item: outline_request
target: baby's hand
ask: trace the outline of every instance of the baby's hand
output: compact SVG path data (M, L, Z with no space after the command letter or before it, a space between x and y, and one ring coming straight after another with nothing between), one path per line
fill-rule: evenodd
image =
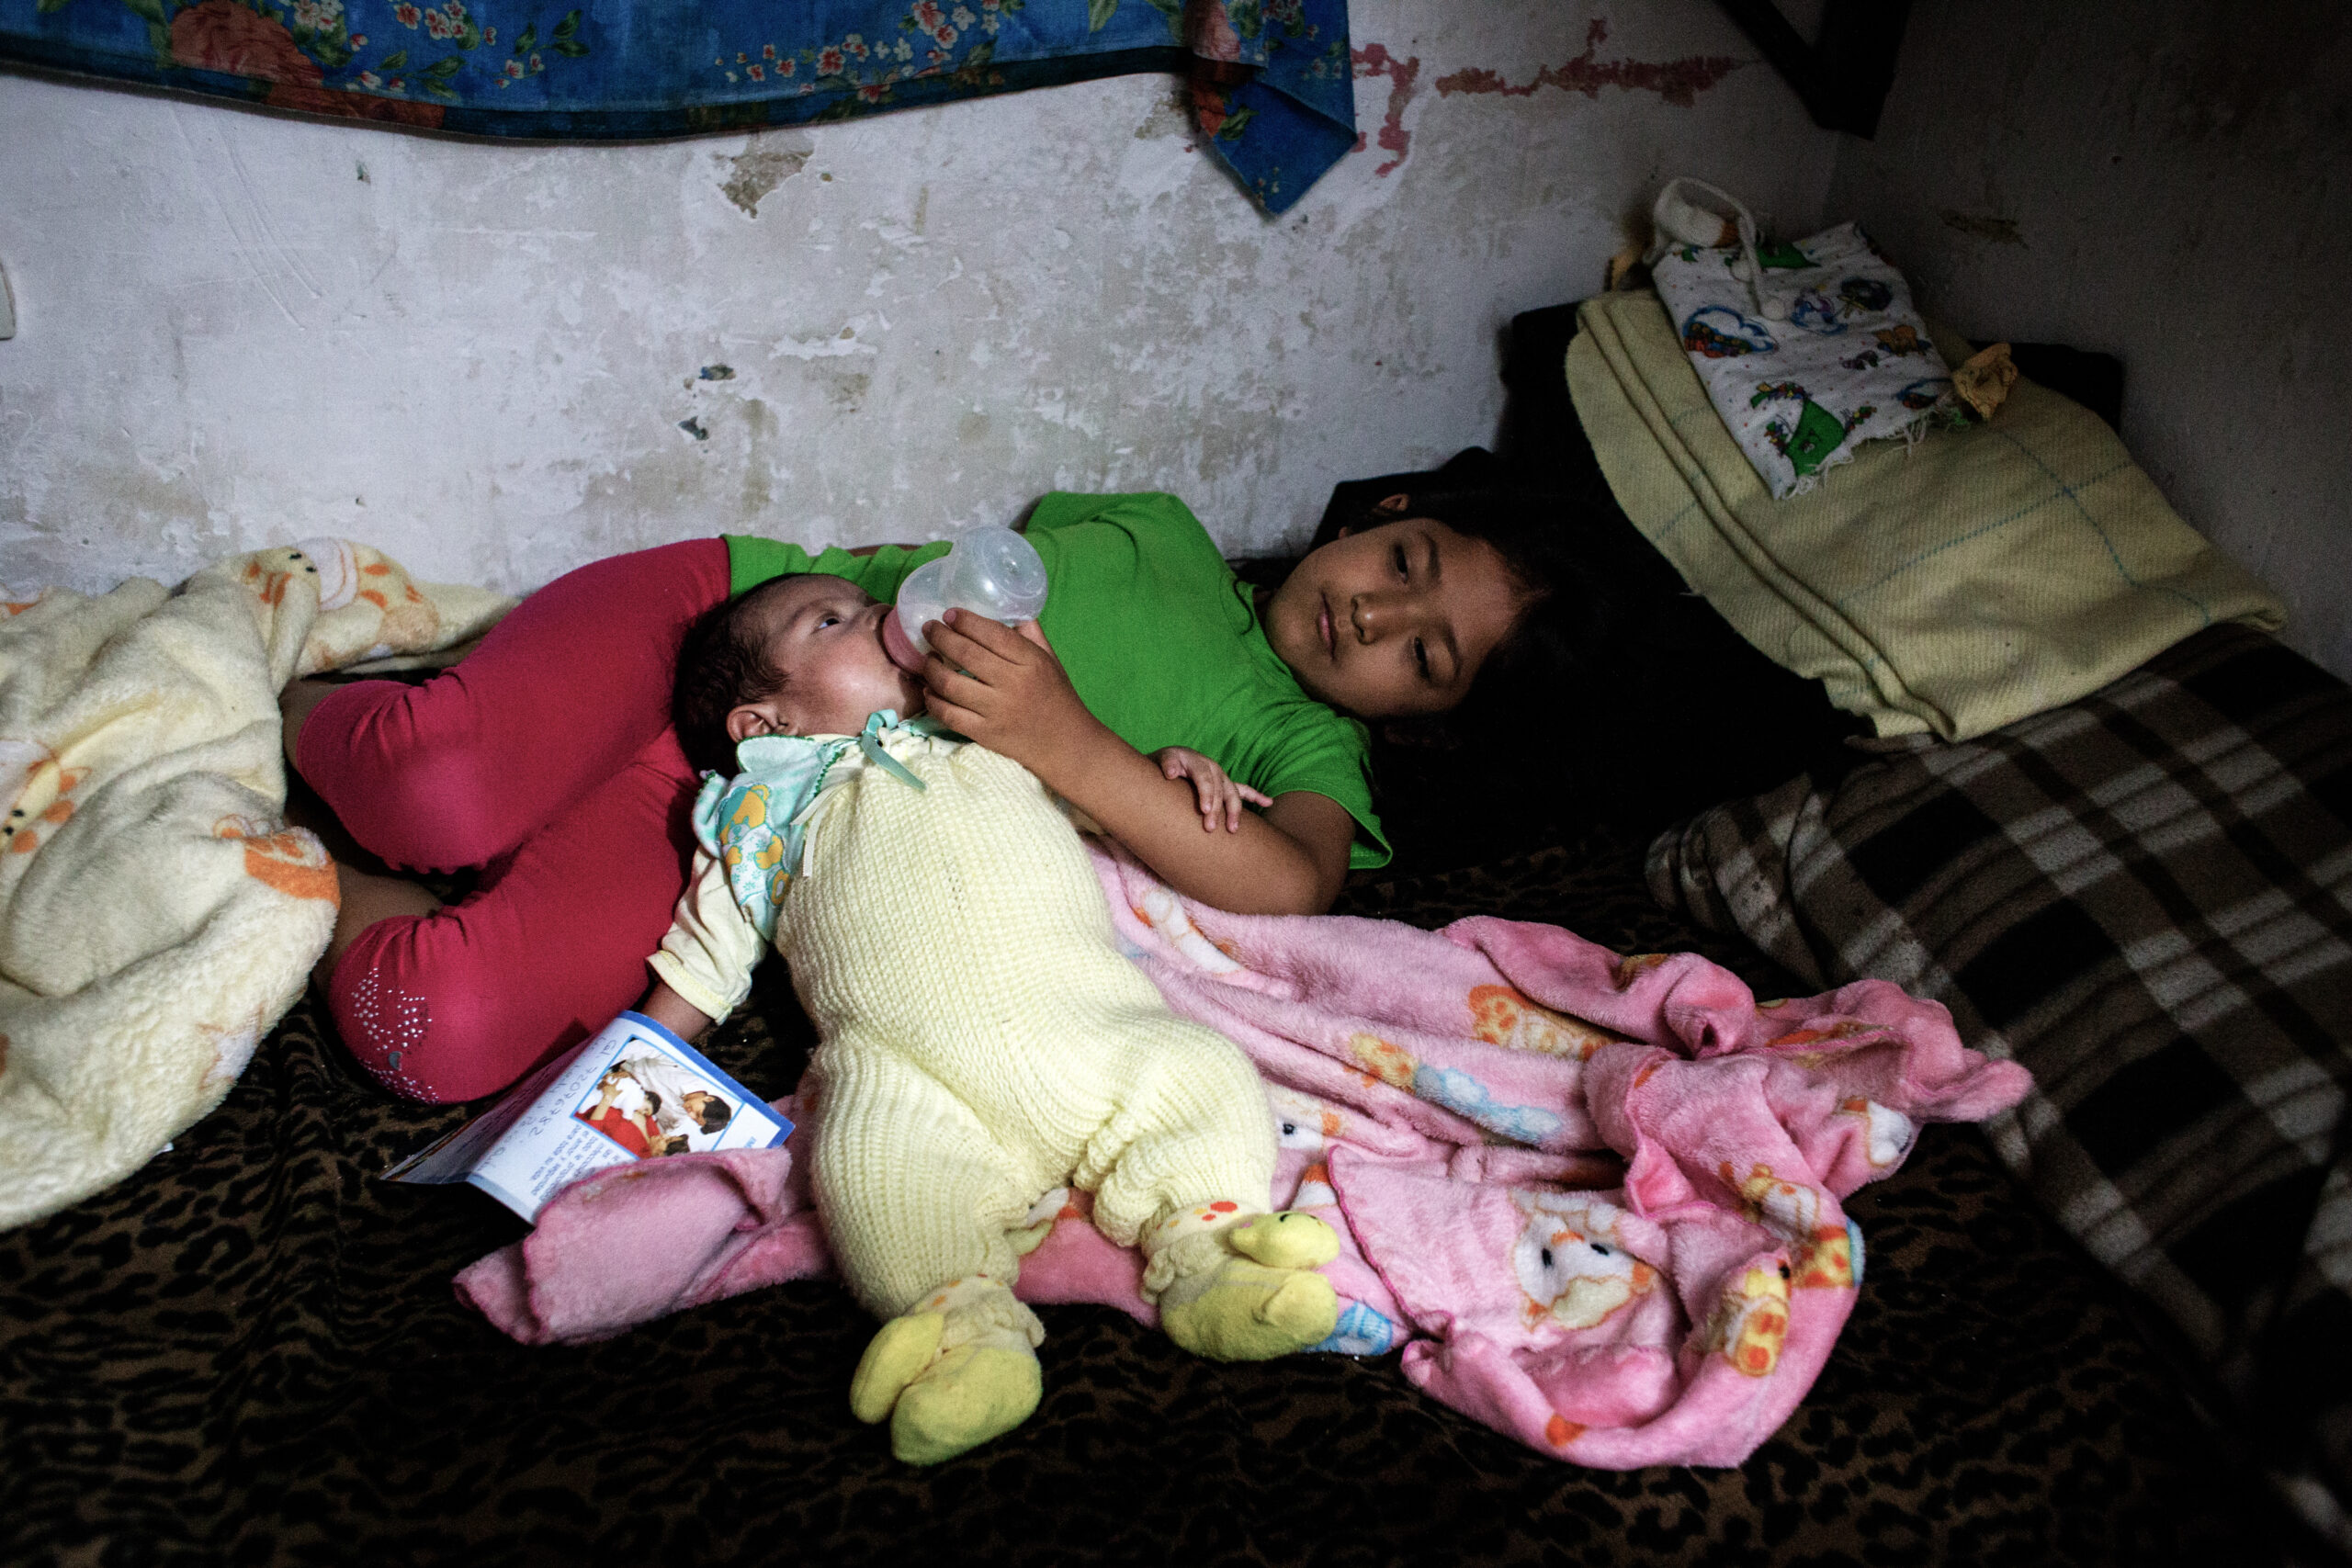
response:
M1190 779L1195 791L1204 831L1214 831L1222 812L1227 832L1238 831L1244 803L1263 807L1272 805L1271 797L1232 780L1216 762L1201 753L1182 747L1169 747L1152 754L1164 775L1170 779Z

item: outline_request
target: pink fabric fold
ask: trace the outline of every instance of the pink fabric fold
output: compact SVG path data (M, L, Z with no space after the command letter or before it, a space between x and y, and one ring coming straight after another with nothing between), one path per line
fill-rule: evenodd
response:
M1283 1151L1269 1201L1317 1213L1341 1235L1342 1254L1325 1269L1342 1302L1340 1329L1321 1348L1368 1355L1402 1348L1403 1372L1428 1393L1544 1452L1600 1468L1740 1463L1792 1413L1835 1346L1864 1270L1862 1241L1841 1200L1901 1165L1924 1122L1978 1120L2018 1103L2029 1075L1964 1048L1945 1010L1878 981L1759 1006L1738 977L1694 953L1622 956L1557 928L1475 918L1434 932L1374 919L1234 916L1181 899L1124 853L1096 853L1119 941L1175 1010L1236 1040L1265 1077ZM531 1235L458 1275L459 1296L526 1344L601 1338L662 1314L831 1268L802 1172L781 1149L756 1155L677 1156L593 1175L551 1200ZM1103 1303L1153 1324L1137 1257L1093 1230L1083 1193L1067 1195L1017 1282L1026 1301Z
M829 1272L831 1263L806 1185L788 1148L676 1156L607 1168L572 1183L543 1208L529 1235L468 1266L454 1280L458 1297L524 1344L578 1343L608 1337L644 1321L763 1284Z

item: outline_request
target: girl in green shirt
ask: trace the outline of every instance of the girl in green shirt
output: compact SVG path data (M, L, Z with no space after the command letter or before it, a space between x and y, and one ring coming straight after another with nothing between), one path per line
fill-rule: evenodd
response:
M1027 765L1182 892L1242 912L1315 913L1329 908L1348 869L1384 865L1390 853L1373 805L1364 721L1443 712L1458 705L1482 663L1537 596L1494 546L1430 519L1402 520L1352 534L1312 553L1280 588L1261 596L1238 580L1191 511L1169 494L1085 496L1053 493L1037 503L1025 530L1046 562L1051 591L1040 620L1050 655L976 617L956 616L927 675L936 713L964 732ZM902 578L946 545L812 555L779 541L729 536L731 587L738 592L781 573L813 570L849 577L878 600L893 600ZM1228 836L1203 840L1197 815L1178 812L1188 793L1148 761L1168 746L1192 747L1274 804Z
M354 1055L394 1091L435 1101L489 1094L636 998L683 883L693 843L685 809L700 782L669 725L675 650L691 622L737 592L786 570L832 571L888 600L908 570L947 547L808 553L771 540L731 538L664 547L582 567L529 597L461 663L427 682L296 683L285 699L287 754L336 818L327 824L395 868L485 868L475 892L446 908L411 879L363 872L340 853L341 914L318 976ZM1313 551L1272 592L1239 584L1199 522L1172 496L1055 496L1041 501L1026 526L1050 574L1042 646L1012 629L958 611L928 631L932 715L1032 771L1182 893L1237 911L1309 914L1329 909L1349 869L1387 861L1368 778L1364 723L1446 713L1555 642L1562 613L1542 530L1516 510L1481 503L1365 524ZM1197 750L1272 803L1222 831L1198 809L1193 786L1148 755L1173 745Z

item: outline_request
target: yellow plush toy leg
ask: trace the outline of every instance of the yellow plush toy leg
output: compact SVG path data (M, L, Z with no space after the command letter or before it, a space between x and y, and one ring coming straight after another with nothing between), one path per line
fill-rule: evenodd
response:
M1306 1214L1257 1214L1228 1221L1179 1212L1149 1233L1146 1241L1152 1257L1144 1285L1155 1296L1169 1337L1192 1353L1224 1361L1268 1359L1306 1348L1328 1337L1337 1327L1336 1292L1314 1267L1337 1256L1337 1235L1319 1220Z
M1020 1426L1035 1409L1042 1396L1041 1367L1032 1348L975 1343L950 1351L928 1371L907 1387L891 1416L892 1450L902 1462L926 1466L953 1458Z
M1286 1212L1251 1216L1221 1234L1234 1250L1261 1264L1276 1269L1312 1269L1337 1258L1340 1248L1339 1238L1329 1224L1310 1214Z
M852 1381L851 1404L857 1418L869 1424L890 1420L893 1453L904 1462L924 1465L941 1462L1003 1434L1024 1421L1042 1399L1042 1374L1035 1351L1044 1334L1033 1313L1012 1297L1008 1287L984 1274L949 1283L925 1298L922 1309L886 1322L870 1343Z
M904 1315L885 1323L865 1349L852 1382L851 1401L853 1413L861 1423L876 1424L888 1417L905 1390L936 1359L946 1319L942 1312L926 1312Z

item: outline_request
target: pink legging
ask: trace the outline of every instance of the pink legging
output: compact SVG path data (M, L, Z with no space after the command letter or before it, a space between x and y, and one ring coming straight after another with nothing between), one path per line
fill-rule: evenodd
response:
M530 594L464 661L421 685L366 681L338 689L311 711L299 737L297 768L361 844L396 867L482 870L475 893L428 916L390 918L368 926L335 965L327 991L335 1021L355 1057L395 1093L431 1102L466 1100L499 1090L638 1001L650 983L645 961L665 934L693 857L690 809L697 783L669 723L674 658L695 616L727 597L730 579L725 543L710 538L595 561Z

